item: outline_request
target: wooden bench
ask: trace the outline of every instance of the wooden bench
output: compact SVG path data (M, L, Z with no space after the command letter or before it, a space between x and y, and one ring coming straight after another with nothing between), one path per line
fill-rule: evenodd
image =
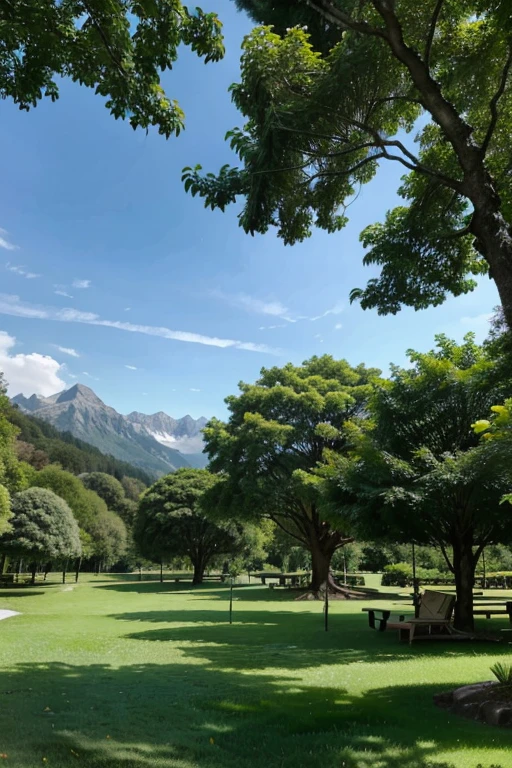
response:
M476 606L473 612L475 616L485 616L486 619L490 619L494 616L508 615L511 624L512 622L512 601L508 601L504 603L489 604L485 605L480 604L478 608Z
M14 583L14 574L0 574L0 584L10 584Z
M224 583L225 581L229 576L229 574L218 574L216 575L204 575L203 577L203 581L209 580L210 581L219 581Z

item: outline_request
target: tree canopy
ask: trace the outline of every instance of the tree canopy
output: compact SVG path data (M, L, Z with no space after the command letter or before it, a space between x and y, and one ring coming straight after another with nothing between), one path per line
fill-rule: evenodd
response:
M95 493L85 487L79 478L55 465L49 465L38 472L34 472L30 480L30 486L35 487L46 488L52 491L66 502L71 509L80 527L89 532L94 525L97 517L101 512L105 512L107 507L104 501Z
M22 467L19 461L16 449L16 437L19 431L10 422L8 416L10 409L10 403L6 393L3 375L0 371L0 534L8 530L10 514L10 494L20 490L25 485L25 478Z
M125 555L128 545L128 533L125 525L123 521L115 512L108 510L102 510L97 517L91 532L91 545L90 556L93 556L103 567L112 565L118 561Z
M81 480L86 487L99 495L104 501L109 509L117 512L121 508L125 500L125 491L122 484L114 477L105 473L99 472L94 472L81 475Z
M59 78L67 78L91 88L106 100L106 106L115 118L128 119L132 128L157 126L159 132L167 137L183 128L184 115L177 102L166 95L160 84L161 71L173 68L180 46L185 45L208 62L221 60L224 52L220 22L214 13L204 13L199 7L191 11L178 0L32 0L5 2L0 5L0 98L11 98L22 110L30 110L45 96L54 101L59 97Z
M65 501L49 490L41 488L31 488L14 495L12 499L12 510L11 529L0 537L0 550L6 554L22 557L33 563L49 560L60 560L80 555L81 545L78 525Z
M347 209L362 185L371 181L382 163L400 164L406 173L398 190L405 203L388 212L385 221L368 226L360 236L367 251L363 262L380 267L380 276L370 279L365 289L354 289L350 298L384 313L395 313L404 305L421 308L442 303L448 294L459 295L474 289L476 276L488 273L496 282L508 325L512 326L512 201L510 179L512 152L509 140L512 123L512 21L508 0L447 2L432 0L391 3L384 0L304 0L235 0L259 25L244 39L240 82L231 87L233 101L247 122L227 135L242 164L238 168L223 167L218 174L202 174L200 166L184 169L185 189L204 197L205 205L222 209L240 197L245 201L238 221L247 233L263 233L273 226L285 243L292 244L309 236L314 226L334 233L347 223ZM415 142L403 135L417 130Z
M322 487L317 471L325 460L327 452L343 452L347 445L344 424L348 419L361 417L371 390L370 382L381 372L361 365L353 368L345 360L337 361L328 355L312 358L299 367L289 364L281 368L262 369L260 378L254 385L240 383L240 395L226 398L230 415L227 424L213 418L204 430L206 448L212 470L223 474L223 480L209 494L212 505L216 504L222 516L251 521L269 518L311 553L313 574L312 589L316 592L329 578L329 566L333 553L351 538L341 522L336 528L322 510Z
M182 468L160 479L144 493L139 504L138 514L134 530L134 537L142 555L154 561L162 561L166 558L181 556L189 556L194 569L194 583L201 583L205 568L216 556L240 553L243 546L243 527L235 524L212 522L205 514L203 496L218 482L217 478L205 469L190 469Z
M457 592L456 625L459 629L473 629L473 584L476 565L484 547L494 543L509 543L512 539L510 517L500 504L503 494L510 486L512 474L509 466L495 461L478 441L472 427L475 417L511 386L509 381L500 380L493 362L469 335L460 346L440 335L437 349L425 354L410 352L412 369L395 368L389 381L381 382L369 404L370 419L363 427L356 425L353 431L353 451L349 457L332 457L337 470L333 499L337 505L342 505L360 534L395 541L411 542L438 546L455 578Z

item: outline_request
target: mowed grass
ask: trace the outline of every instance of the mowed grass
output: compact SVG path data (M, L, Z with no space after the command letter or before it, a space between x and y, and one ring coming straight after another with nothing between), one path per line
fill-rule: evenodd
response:
M486 643L425 643L410 647L398 643L395 633L372 633L360 608L368 601L331 602L329 633L324 631L321 603L293 601L293 595L259 586L242 586L235 589L234 624L228 625L228 588L217 584L193 589L186 584L115 581L95 577L78 584L0 590L0 607L20 611L22 615L0 622L0 761L14 768L89 766L95 768L368 768L512 767L512 731L492 728L455 717L433 706L432 694L466 683L490 679L489 666L497 660L512 661L511 646ZM507 627L506 621L493 620L480 626Z

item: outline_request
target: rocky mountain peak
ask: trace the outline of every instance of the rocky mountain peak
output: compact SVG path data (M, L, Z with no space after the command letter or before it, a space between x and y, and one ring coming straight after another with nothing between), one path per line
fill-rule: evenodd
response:
M201 432L206 419L195 420L188 415L177 420L161 411L150 416L135 411L124 417L102 401L90 387L78 382L68 390L49 397L18 395L12 400L22 409L49 422L59 430L70 432L75 436L97 447L104 452L160 475L183 466L206 466L206 457L202 454L203 444Z
M102 400L96 395L92 389L83 384L77 383L69 389L60 394L55 403L59 404L75 400L84 400L91 404L103 406L104 404Z

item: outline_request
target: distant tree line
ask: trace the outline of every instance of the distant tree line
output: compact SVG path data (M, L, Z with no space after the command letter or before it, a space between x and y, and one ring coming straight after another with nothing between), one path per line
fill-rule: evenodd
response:
M64 579L67 570L72 567L78 576L80 568L99 571L116 565L124 569L132 567L136 558L132 535L132 528L139 498L150 480L145 473L128 464L102 454L95 448L68 435L61 435L53 427L14 408L6 396L4 383L0 373L0 548L1 562L0 573L30 569L33 581L38 570L62 569Z

